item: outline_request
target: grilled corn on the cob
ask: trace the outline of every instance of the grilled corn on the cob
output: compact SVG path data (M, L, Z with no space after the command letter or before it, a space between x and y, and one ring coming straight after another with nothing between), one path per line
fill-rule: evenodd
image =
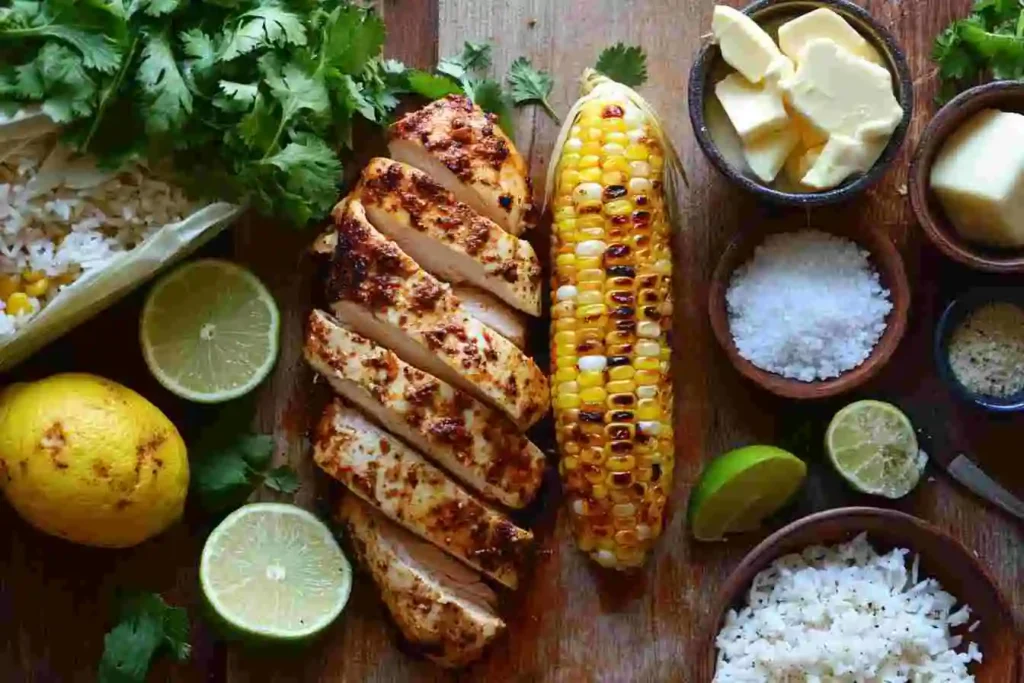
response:
M670 363L671 279L670 227L666 199L666 151L673 167L675 159L653 112L633 90L590 72L583 79L583 96L568 117L548 172L548 201L553 214L552 391L561 472L578 547L603 566L620 569L640 566L663 528L667 498L671 490L674 457Z

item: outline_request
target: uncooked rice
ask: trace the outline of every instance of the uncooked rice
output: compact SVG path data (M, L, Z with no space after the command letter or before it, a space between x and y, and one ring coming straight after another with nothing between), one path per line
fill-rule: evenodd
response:
M907 567L908 550L898 548L879 556L863 533L852 541L835 547L811 546L799 554L784 555L754 578L746 604L740 611L730 611L716 641L719 655L714 683L970 683L975 678L967 672L970 662L982 662L982 655L975 642L964 644L964 635L953 635L950 630L968 623L972 611L966 605L956 608L957 598L945 592L934 578L918 579L918 557Z
M85 273L106 267L118 255L135 248L165 225L181 221L190 212L190 204L181 190L157 178L142 166L133 165L116 172L100 171L89 159L75 158L50 135L44 138L0 142L0 275L21 275L27 272L43 273L54 285L41 298L30 297L31 311L18 315L8 315L4 301L0 298L0 338L15 334L57 296Z
M883 288L866 252L851 240L814 230L770 235L756 250L754 257L734 273L726 296L731 332L739 354L759 368L786 377L808 382L833 378L862 364L886 330L886 317L892 309L888 290Z

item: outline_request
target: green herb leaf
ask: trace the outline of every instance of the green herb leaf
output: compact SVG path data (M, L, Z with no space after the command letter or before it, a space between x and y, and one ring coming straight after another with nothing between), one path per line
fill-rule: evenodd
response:
M243 455L237 450L229 449L221 452L205 454L194 462L192 476L192 487L204 509L214 514L225 511L242 504L251 493L256 483L255 470L247 464Z
M268 472L265 479L264 484L269 488L276 491L287 494L295 493L300 487L300 483L297 475L293 469L285 464Z
M188 0L142 0L137 4L141 4L144 12L150 16L157 17L174 12L182 6Z
M492 48L489 43L474 43L466 41L462 53L456 57L443 58L438 64L436 71L459 81L464 81L485 71L491 66L492 60L491 54Z
M12 3L9 10L0 11L0 41L24 41L30 39L54 39L56 44L69 45L79 53L86 68L106 73L113 72L120 64L120 52L118 41L108 33L104 24L113 20L108 10L97 3L82 3L83 7L67 2L36 2L29 0L21 0Z
M438 99L450 94L459 94L463 92L462 88L457 82L446 76L435 75L419 70L409 71L408 80L410 91L432 100Z
M146 128L149 133L162 133L181 126L192 110L192 95L176 63L168 37L164 33L149 36L143 50L138 72L138 81L146 94L145 118Z
M936 38L931 56L938 66L941 81L939 99L946 100L960 90L975 84L987 76L999 79L1016 79L1024 77L1024 6L1017 0L976 0L971 14L967 18L955 21Z
M223 97L215 97L214 104L221 110L229 112L246 112L251 111L255 104L259 93L257 84L246 84L223 80L219 84L220 89L224 95Z
M336 8L331 14L325 30L326 37L322 49L322 59L333 68L344 74L354 75L363 71L371 60L379 55L383 47L385 36L384 22L372 11L362 8L346 5Z
M484 111L495 114L498 118L499 125L510 138L514 138L514 132L512 114L512 102L502 89L500 84L490 79L485 79L477 81L470 81L465 84L467 96Z
M164 649L181 662L190 656L188 616L184 609L168 606L158 594L145 593L128 596L122 600L118 623L104 638L104 651L99 664L97 676L98 683L141 683L145 681L152 658Z
M299 16L274 3L265 3L242 15L242 23L234 32L230 34L224 45L221 56L222 60L229 61L260 48L282 45L305 45L307 40L305 27Z
M546 71L534 69L530 61L524 57L518 57L510 66L507 81L510 88L513 101L517 106L532 103L539 104L554 121L559 122L559 118L551 106L548 98L553 88L554 83L552 77Z
M289 193L304 193L310 206L303 208L297 208L298 214L293 216L299 224L309 220L311 216L329 210L336 200L342 172L342 165L334 152L315 136L308 134L299 134L279 152L266 159L261 163L275 167L284 173L285 178L282 185Z
M645 83L648 77L646 55L640 47L632 46L627 47L621 42L613 46L605 49L599 56L596 66L596 70L614 80L630 87L636 87Z

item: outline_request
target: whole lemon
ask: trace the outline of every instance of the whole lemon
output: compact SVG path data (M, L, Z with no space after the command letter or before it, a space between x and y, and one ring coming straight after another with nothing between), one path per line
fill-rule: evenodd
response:
M133 546L165 530L182 515L189 479L186 447L176 428L161 411L139 394L113 381L86 374L60 374L29 384L15 384L0 393L0 487L19 514L39 530L77 543L105 547Z

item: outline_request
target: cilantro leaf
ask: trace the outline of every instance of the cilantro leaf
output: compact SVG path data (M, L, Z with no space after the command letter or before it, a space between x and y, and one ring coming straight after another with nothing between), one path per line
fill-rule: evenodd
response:
M223 95L214 97L214 105L223 111L232 112L247 112L252 110L259 92L257 84L247 84L224 80L218 83Z
M221 59L229 61L259 48L285 44L290 45L305 45L307 40L306 29L299 16L274 3L266 3L251 10L242 15L243 23L229 35L222 49Z
M524 57L518 57L510 66L507 81L511 90L511 97L516 106L533 102L541 106L544 110L554 121L559 123L560 119L551 106L548 98L553 88L553 79L546 71L534 69L530 61Z
M167 34L156 34L148 37L138 69L138 80L146 95L146 130L151 133L162 133L180 126L192 111L192 95L176 63Z
M606 49L600 53L596 66L596 70L608 77L618 82L631 87L636 87L645 83L648 77L646 58L644 51L638 46L626 46L621 42Z
M285 174L286 180L283 185L286 190L292 193L303 191L311 205L306 213L306 222L313 213L326 212L335 202L341 177L342 167L336 155L321 139L309 134L300 134L276 154L265 159L262 163L275 167Z
M330 98L323 81L299 64L294 62L281 65L274 59L263 62L265 80L271 92L281 105L283 122L287 122L299 112L306 110L319 114L326 113L330 108Z
M36 100L41 102L43 112L59 123L67 123L91 114L95 110L97 95L96 85L86 68L82 57L71 49L58 43L46 43L31 62L17 66L13 71L13 79L0 79L0 94L18 100Z
M194 462L192 476L192 488L203 508L212 513L217 513L228 510L241 504L247 499L255 486L257 472L247 464L245 459L237 450L229 449L223 452L208 453Z
M285 464L268 472L264 482L267 487L271 489L282 493L289 494L295 493L301 486L297 475L293 469Z
M166 650L181 662L190 656L188 617L185 610L167 605L159 595L147 593L128 596L122 600L118 622L104 637L104 649L98 668L97 677L98 683L141 683L145 680L152 658L162 650Z
M510 138L514 138L514 131L512 117L512 105L510 99L503 91L500 84L490 79L485 79L478 81L471 81L466 84L466 95L485 112L493 113L497 116L499 125Z
M447 76L436 75L420 70L412 70L407 77L410 90L415 93L432 100L441 98L450 94L458 94L464 92L459 84Z
M57 43L73 47L81 56L85 67L105 73L113 72L121 62L118 41L106 32L102 22L109 17L109 13L90 11L93 7L77 8L73 3L21 1L13 3L11 9L0 15L0 39L20 42L30 39L56 39Z
M325 30L325 39L321 48L323 61L344 74L354 75L362 72L371 59L379 55L383 47L385 36L385 28L383 20L370 10L353 6L345 5L336 8L330 15Z
M269 466L274 449L274 441L272 436L261 434L249 434L239 437L233 447L241 456L248 466L257 471L265 470Z
M473 76L478 75L489 68L492 62L491 52L493 47L487 43L474 43L467 41L460 56L441 59L436 68L437 72L448 76L458 81L464 81Z
M142 0L137 4L141 4L144 12L150 16L157 17L174 12L180 8L188 0Z
M1018 79L1024 77L1024 6L1017 0L976 0L972 13L966 18L955 21L936 37L932 52L932 58L938 66L941 83L939 101L947 99L963 88L976 84L987 76L999 79Z

